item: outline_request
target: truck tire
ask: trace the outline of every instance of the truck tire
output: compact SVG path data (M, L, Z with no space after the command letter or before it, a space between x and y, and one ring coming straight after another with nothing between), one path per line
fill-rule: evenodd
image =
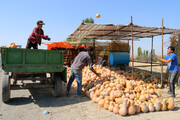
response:
M62 90L63 90L62 86L62 82L63 82L61 78L61 76L57 75L59 76L55 75L54 78L54 85L53 92L53 96L58 97L60 97L62 94Z
M9 75L6 74L8 73L3 72L1 80L2 80L2 101L5 103L9 101L10 99L10 82Z

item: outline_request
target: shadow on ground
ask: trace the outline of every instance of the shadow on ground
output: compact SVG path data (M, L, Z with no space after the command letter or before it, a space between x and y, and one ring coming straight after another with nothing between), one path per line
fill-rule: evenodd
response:
M74 104L85 102L90 100L89 98L85 97L80 97L76 95L76 88L72 87L70 95L67 98L66 95L66 85L64 85L63 88L63 93L61 97L54 97L52 94L52 89L48 88L49 89L29 89L30 94L29 97L21 97L11 98L11 100L5 104L12 105L23 105L32 103L36 104L40 107L58 107Z

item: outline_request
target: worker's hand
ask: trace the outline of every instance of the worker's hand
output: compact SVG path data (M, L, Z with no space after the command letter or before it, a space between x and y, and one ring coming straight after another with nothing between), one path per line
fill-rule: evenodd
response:
M43 37L47 39L48 37L48 35L46 35Z
M50 39L48 35L43 36L46 38L44 39L48 39L46 40L50 41Z
M48 37L47 40L50 41L52 39Z
M157 55L156 56L157 59L161 59L161 57Z
M99 77L101 77L101 73L99 73L95 74Z

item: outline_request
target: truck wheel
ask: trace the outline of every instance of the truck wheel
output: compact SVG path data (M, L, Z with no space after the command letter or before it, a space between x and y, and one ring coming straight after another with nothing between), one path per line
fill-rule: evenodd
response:
M63 91L62 86L62 82L63 82L60 76L55 75L54 78L54 82L53 95L56 97L60 97L62 94L62 89Z
M10 81L9 74L8 76L6 72L5 71L2 75L2 79L1 77L2 83L2 101L5 103L9 101L10 99Z

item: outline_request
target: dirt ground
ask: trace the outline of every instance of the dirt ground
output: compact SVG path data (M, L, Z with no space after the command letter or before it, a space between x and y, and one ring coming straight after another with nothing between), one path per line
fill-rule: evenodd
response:
M152 69L153 72L157 72L161 73L161 66L153 66ZM134 62L134 66L139 66L148 65L152 65L148 63L146 63ZM144 70L151 71L151 67L134 67L136 68ZM167 66L163 66L163 73L166 73ZM132 66L132 62L131 63L130 61L129 66ZM155 65L157 64L152 64Z
M9 103L5 104L0 100L0 119L5 120L59 120L96 120L114 120L118 119L125 120L180 120L180 90L176 90L175 106L176 106L174 110L172 111L162 111L158 112L146 113L134 114L136 115L122 117L121 115L117 115L104 109L104 108L99 107L98 104L92 102L89 98L85 97L77 97L76 94L76 89L72 87L71 94L69 97L65 97L65 93L66 85L65 83L64 86L63 96L59 98L53 97L51 93L51 89L21 90L16 90L11 92L11 100ZM47 110L51 113L47 114L43 114L44 110ZM167 89L163 90L167 92ZM0 81L0 85L1 87L1 83ZM0 94L0 98L1 100L1 96ZM167 95L164 96L168 97ZM1 68L0 71L1 73Z

